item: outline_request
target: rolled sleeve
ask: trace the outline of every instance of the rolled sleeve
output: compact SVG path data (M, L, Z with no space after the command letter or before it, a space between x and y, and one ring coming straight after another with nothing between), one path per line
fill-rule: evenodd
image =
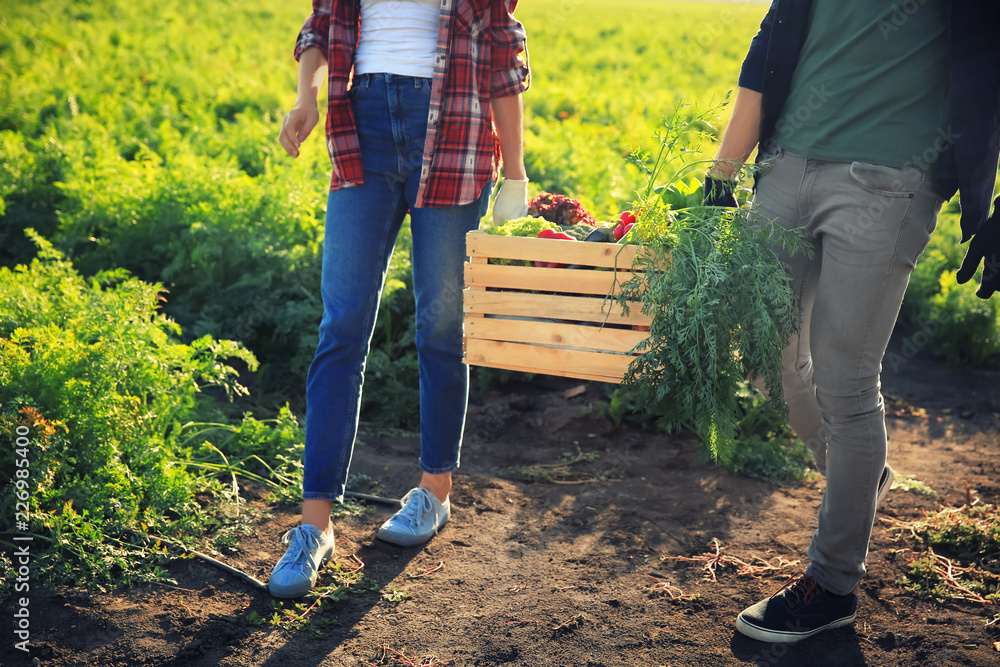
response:
M517 4L516 0L492 3L492 13L490 31L491 59L491 97L505 97L519 94L528 90L530 86L530 71L526 43L526 34L522 24L513 17L513 11Z
M329 55L329 41L332 0L314 0L312 12L305 22L297 38L294 50L294 57L297 62L300 58L302 53L309 48L314 47L320 48L324 54Z

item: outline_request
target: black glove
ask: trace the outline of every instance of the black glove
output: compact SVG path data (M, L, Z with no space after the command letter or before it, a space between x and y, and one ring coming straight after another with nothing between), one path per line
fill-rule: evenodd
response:
M706 176L703 194L703 204L706 206L712 206L734 208L738 207L733 191L735 187L735 183L729 180L710 176Z
M996 291L1000 291L1000 196L994 202L994 212L983 224L979 231L973 236L962 264L956 275L956 279L959 284L964 284L973 277L982 261L983 265L983 273L979 288L976 294L983 299L987 299Z

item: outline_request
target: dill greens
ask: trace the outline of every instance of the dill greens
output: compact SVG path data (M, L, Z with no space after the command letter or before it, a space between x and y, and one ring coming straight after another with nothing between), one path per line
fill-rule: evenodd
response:
M689 176L698 163L685 156L694 153L682 140L692 131L704 137L699 127L707 127L706 112L686 121L677 114L663 122L666 132L655 135L660 145L654 157L634 150L628 160L648 175L648 186L638 194L633 210L639 218L629 241L644 246L633 268L643 271L623 285L616 298L626 310L628 301L641 303L642 312L652 317L648 338L636 347L637 357L626 373L624 384L634 389L638 408L656 414L657 425L667 430L690 427L707 443L714 459L729 462L742 415L737 397L748 379L761 378L783 416L788 413L781 394L780 353L798 325L798 309L787 271L773 250L778 245L790 252L806 252L806 245L799 235L753 215L751 207L732 209L702 206L701 182Z

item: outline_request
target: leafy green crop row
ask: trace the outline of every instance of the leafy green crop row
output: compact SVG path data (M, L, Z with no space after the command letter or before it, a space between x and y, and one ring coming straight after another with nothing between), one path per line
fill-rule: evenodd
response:
M6 484L0 489L0 532L14 528L16 501L27 502L31 524L38 537L61 548L50 553L40 572L51 581L92 585L134 580L148 575L148 564L133 554L148 547L147 532L185 540L210 532L211 515L200 511L192 494L208 482L188 471L206 440L197 438L197 424L229 419L221 408L226 397L245 392L228 360L238 360L251 369L257 366L253 355L233 342L201 337L188 344L178 341L179 326L160 312L160 288L128 276L124 270L101 272L87 281L46 240L34 237L41 250L39 257L16 270L0 269L0 470L15 470L15 458L28 460L26 489ZM236 432L245 432L245 446L277 463L294 454L302 433L294 417L286 411L273 423L263 424L246 415ZM246 455L237 437L210 449L233 458ZM294 484L294 467L286 481ZM107 558L119 564L109 568Z
M0 266L28 265L38 250L24 231L33 227L71 260L73 268L49 252L42 263L2 275L0 416L6 435L15 424L31 423L48 458L39 462L39 501L50 520L82 535L93 525L156 526L171 504L175 512L191 505L192 465L242 467L253 474L292 476L301 434L284 402L301 409L304 375L314 349L321 310L318 289L329 163L318 130L294 161L274 141L281 116L293 103L296 72L290 49L310 3L187 3L176 0L54 0L44 3L9 0L0 17ZM632 147L647 145L655 129L682 97L702 108L722 100L737 80L741 58L764 11L760 4L570 0L522 2L517 14L528 30L533 87L525 96L526 161L533 188L574 195L604 221L629 206L645 177L624 159ZM930 350L957 360L986 363L999 353L997 300L984 304L952 278L962 256L952 203L915 274L904 310L917 350ZM416 427L416 373L407 233L404 229L386 286L368 368L363 416L386 425ZM254 399L279 421L267 424L226 413L194 388L217 383L236 388L223 360L232 356ZM724 118L699 128L716 138ZM215 431L187 426L190 421L219 423ZM248 350L262 362L255 376L246 371L253 365Z
M145 281L162 283L167 291L164 308L192 338L207 334L244 343L263 363L256 385L297 397L314 347L321 306L317 292L328 164L318 130L295 161L284 155L274 139L281 117L294 98L295 68L290 49L309 3L275 5L258 0L203 6L182 2L56 0L45 5L18 0L7 4L0 26L0 264L11 266L34 255L22 231L30 225L65 251L85 275L121 266ZM577 196L602 220L629 206L643 177L624 160L632 147L646 145L662 118L682 97L702 107L723 99L736 83L742 56L765 8L753 3L601 2L594 0L553 0L521 4L517 14L528 30L533 87L526 95L526 160L534 188ZM412 381L411 359L397 375L392 363L414 353L406 333L406 264L400 262L387 286L386 297L399 288L394 321L378 323L384 339L371 365L391 379L392 391L372 382L365 404L383 416L399 409L398 388ZM964 311L977 305L959 292L945 295L937 310L955 313L955 326L937 336L960 345ZM997 321L981 314L988 344L966 358L981 360L995 353ZM726 117L703 128L717 137ZM942 289L935 284L920 300L937 295ZM951 234L941 247L956 247Z

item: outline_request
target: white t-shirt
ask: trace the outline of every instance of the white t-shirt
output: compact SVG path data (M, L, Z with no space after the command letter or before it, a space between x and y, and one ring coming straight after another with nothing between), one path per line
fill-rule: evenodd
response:
M361 0L361 13L359 42L354 64L355 74L374 73L388 73L407 76L431 78L433 73L440 13L440 0Z

